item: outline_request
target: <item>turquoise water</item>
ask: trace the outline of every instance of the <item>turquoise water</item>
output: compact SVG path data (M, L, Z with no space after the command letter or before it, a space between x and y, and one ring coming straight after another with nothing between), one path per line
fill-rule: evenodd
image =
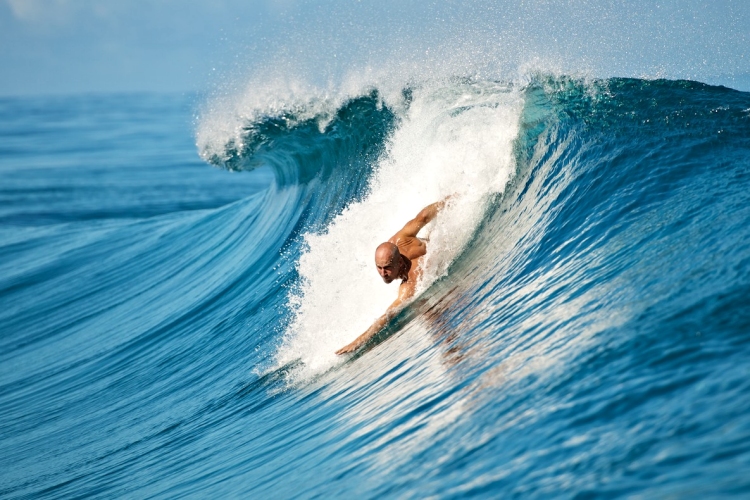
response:
M750 489L750 229L750 94L686 81L616 79L589 81L539 76L523 84L463 79L415 84L394 96L377 89L328 101L312 100L244 116L228 132L193 114L201 101L191 97L140 94L0 100L0 493L4 497L425 497L744 497ZM428 268L419 295L364 351L341 359L332 352L359 334L395 296L395 289L381 283L370 261L373 248L421 206L454 192L457 198L429 230Z

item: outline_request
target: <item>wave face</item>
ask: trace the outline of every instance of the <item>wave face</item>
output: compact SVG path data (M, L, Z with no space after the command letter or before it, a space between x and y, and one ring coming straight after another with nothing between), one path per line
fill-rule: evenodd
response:
M2 105L4 224L0 236L0 463L2 496L239 496L492 497L745 496L750 489L750 384L746 373L750 362L750 94L688 81L617 79L587 81L538 74L523 84L465 79L421 82L394 92L377 87L332 99L326 96L200 119L197 142L203 159L237 173L195 171L173 156L157 157L170 130L153 124L180 113L125 100L73 101L54 106L7 100ZM332 351L356 337L396 297L395 285L383 285L372 266L373 249L427 204L453 193L455 197L425 233L430 241L419 295L362 353L341 360ZM46 171L46 185L28 171ZM51 114L45 122L34 122L42 109ZM188 148L174 143L169 154Z

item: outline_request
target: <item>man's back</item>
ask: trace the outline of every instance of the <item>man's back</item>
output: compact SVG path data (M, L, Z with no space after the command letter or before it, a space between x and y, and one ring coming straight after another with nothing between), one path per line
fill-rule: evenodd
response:
M398 247L400 254L413 261L426 254L426 243L415 236L404 234L400 231L391 237L388 241L394 244Z

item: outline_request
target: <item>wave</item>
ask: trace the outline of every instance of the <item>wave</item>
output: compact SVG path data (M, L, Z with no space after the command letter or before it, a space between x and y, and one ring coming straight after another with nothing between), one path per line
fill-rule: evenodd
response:
M566 252L578 252L587 245L576 242L581 236L564 232L578 226L584 235L594 231L593 244L604 245L605 236L624 224L604 215L600 204L626 203L613 194L646 174L640 165L665 149L674 154L664 143L674 134L682 140L695 139L698 144L727 130L714 130L700 118L744 120L746 112L742 105L733 108L724 102L731 96L742 100L743 93L687 81L610 79L591 81L539 75L522 84L456 79L404 88L398 102L385 102L375 89L359 97L335 100L314 99L307 107L298 104L246 123L239 134L219 146L205 146L201 154L210 161L230 169L252 169L259 165L271 165L280 184L306 184L305 220L297 243L295 287L289 292L284 339L277 355L278 366L299 360L314 373L335 365L333 351L365 329L392 301L393 291L379 282L369 263L371 250L424 205L458 192L457 201L427 233L431 240L422 291L446 274L457 258L479 272L494 268L512 256L493 253L498 244L510 249L537 237L545 253L537 257L529 248L511 254L534 268L516 276L495 279L518 284L553 263L564 262L565 252L554 249L564 240ZM544 191L522 193L523 217L505 213L502 221L496 220L498 207L509 204L503 190L519 171L530 187L542 183ZM592 192L601 171L608 172L603 192L581 199L575 193ZM507 244L508 235L496 233L497 226L520 240ZM627 311L607 311L608 316L626 319ZM647 175L651 183L662 183L655 170ZM554 165L553 171L537 172L541 165ZM450 282L461 282L461 276L450 273ZM573 212L559 220L557 210ZM643 197L650 185L635 190ZM595 215L606 221L591 225ZM630 168L611 170L621 162ZM674 174L671 160L665 168ZM468 280L477 287L475 274ZM493 250L483 256L481 248Z
M750 171L750 98L744 93L688 81L617 79L587 81L540 75L525 85L461 80L408 90L412 98L395 113L363 195L346 200L344 209L323 226L304 231L280 341L271 367L293 367L287 375L293 381L317 380L329 400L356 386L367 395L346 412L347 425L362 429L349 443L372 450L363 462L389 461L379 469L385 477L409 466L410 457L443 455L445 471L463 477L474 475L457 447L441 447L435 440L468 440L481 458L474 460L491 469L501 454L511 480L498 482L481 474L473 491L547 491L523 463L541 464L518 433L555 435L561 465L547 476L556 485L583 460L606 478L606 458L623 454L642 457L634 479L616 479L595 491L665 491L648 481L650 468L664 463L663 484L683 484L685 468L665 465L682 456L698 462L734 448L745 434L739 430L710 448L681 455L654 443L666 438L658 422L697 427L716 437L728 422L742 422L744 404L734 404L746 390L736 384L716 398L710 394L726 373L737 384L739 362L747 351L750 317L740 305L750 286L747 179ZM456 191L459 199L429 231L430 251L420 297L387 327L386 338L344 368L354 382L342 383L333 351L359 334L392 301L395 291L380 283L370 261L372 249L422 206ZM372 429L391 429L404 413L411 421L401 432L411 435L402 459L397 459ZM683 413L684 397L697 404L718 404L722 416ZM612 428L624 433L634 425L640 430L624 439L605 439ZM735 483L739 478L727 471L711 492ZM489 439L473 431L478 421L496 430ZM692 484L705 489L707 475L698 466ZM427 491L446 491L444 481L427 481ZM589 488L579 475L567 492ZM349 182L344 175L330 177L330 182ZM591 440L607 451L588 449ZM416 476L430 477L417 465ZM432 409L411 410L410 403ZM407 492L413 486L395 481Z
M458 78L408 83L397 90L375 85L337 94L304 90L282 99L207 104L196 134L202 158L229 170L268 169L276 180L268 189L218 208L173 213L136 220L91 221L3 232L1 272L0 413L7 437L2 442L0 495L178 495L209 491L218 496L321 496L332 491L370 496L494 496L722 494L746 491L748 389L745 367L750 357L750 316L744 303L750 289L750 94L688 81L622 79L586 80L538 73L518 82ZM427 231L429 250L417 298L361 354L341 359L332 353L358 335L395 298L396 288L383 285L372 266L373 248L426 205L453 193L455 198Z

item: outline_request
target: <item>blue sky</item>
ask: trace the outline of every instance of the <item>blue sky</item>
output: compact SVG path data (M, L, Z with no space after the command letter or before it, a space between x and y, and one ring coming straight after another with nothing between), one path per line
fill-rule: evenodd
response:
M647 1L623 0L429 1L361 0L205 0L0 0L0 95L128 91L201 91L228 79L240 79L277 65L299 68L309 79L332 80L359 66L393 65L400 60L430 64L451 58L472 60L475 67L522 65L534 59L562 71L588 71L597 76L639 76L695 79L750 89L750 0L657 0Z

